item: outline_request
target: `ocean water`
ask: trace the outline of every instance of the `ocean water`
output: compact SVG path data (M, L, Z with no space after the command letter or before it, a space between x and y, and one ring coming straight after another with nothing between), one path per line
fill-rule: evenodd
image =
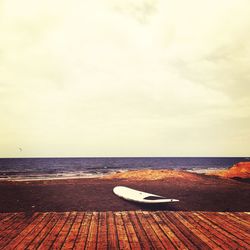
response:
M44 179L77 178L85 178L101 176L111 173L135 169L179 169L201 173L216 169L225 169L239 162L249 161L249 158L245 158L239 157L235 158L231 157L135 157L137 158L129 157L108 157L104 158L0 158L0 180L37 180Z

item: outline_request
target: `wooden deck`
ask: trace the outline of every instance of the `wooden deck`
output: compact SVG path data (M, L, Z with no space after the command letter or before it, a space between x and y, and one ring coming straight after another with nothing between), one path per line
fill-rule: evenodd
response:
M53 212L28 214L22 213L0 213L0 249L90 249L170 249L250 249L250 213L239 212L235 213L201 212L179 212L157 211L152 212L142 211L131 211L127 212L67 212L59 213Z

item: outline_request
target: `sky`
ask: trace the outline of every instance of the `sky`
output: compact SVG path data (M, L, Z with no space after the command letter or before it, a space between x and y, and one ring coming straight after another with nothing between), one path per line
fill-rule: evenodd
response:
M246 0L88 0L22 0L0 0L0 157L134 156L250 156L250 1Z

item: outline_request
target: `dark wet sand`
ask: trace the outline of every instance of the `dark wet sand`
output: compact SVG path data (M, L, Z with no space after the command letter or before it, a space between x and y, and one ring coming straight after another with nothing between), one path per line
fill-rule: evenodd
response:
M250 184L211 176L201 176L200 180L191 180L180 178L170 178L166 180L143 181L110 179L112 180L96 179L58 180L44 181L22 182L8 182L4 181L0 182L0 212L15 212L22 211L26 212L43 211L113 211L136 210L140 209L147 210L194 211L250 211ZM181 202L164 205L144 206L123 200L113 194L112 189L118 185L122 185L165 196L165 197L179 199Z

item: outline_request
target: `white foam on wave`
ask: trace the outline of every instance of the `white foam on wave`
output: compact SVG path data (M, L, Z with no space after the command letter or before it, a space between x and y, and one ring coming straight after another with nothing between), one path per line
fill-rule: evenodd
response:
M76 172L71 172L51 174L38 175L40 174L34 175L26 175L4 176L0 176L0 181L8 181L12 182L36 181L57 180L65 180L76 179L95 178L99 178L107 175L112 174L119 172L123 172L127 170L123 170L115 171L113 170L108 172L103 173L99 172L82 172L84 171Z
M208 174L215 171L221 170L225 170L227 168L205 168L207 169L201 168L194 168L192 169L187 169L186 171L188 172L202 174Z

